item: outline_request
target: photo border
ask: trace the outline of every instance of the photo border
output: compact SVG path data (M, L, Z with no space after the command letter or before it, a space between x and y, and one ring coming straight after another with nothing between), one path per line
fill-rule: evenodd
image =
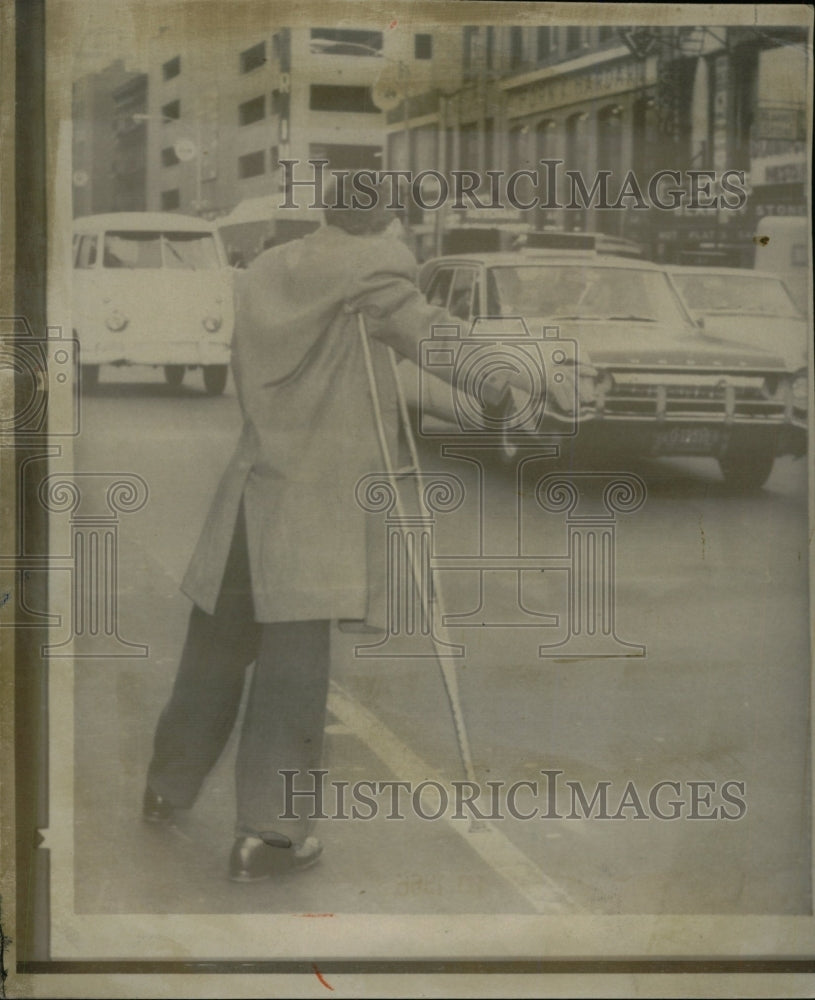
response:
M5 960L11 972L9 985L21 995L71 995L67 993L39 993L40 989L71 989L72 977L92 975L103 991L110 988L109 977L172 975L209 976L221 974L303 976L312 985L316 966L324 976L431 976L502 976L547 977L664 975L799 974L811 985L815 968L815 917L735 917L663 916L593 918L618 924L637 919L656 925L662 922L675 941L677 953L652 958L623 954L587 956L579 936L574 956L553 958L341 958L331 954L259 961L250 958L177 960L52 959L49 883L49 831L45 847L36 847L50 824L48 789L56 761L47 755L48 709L44 694L54 679L36 652L47 639L42 629L15 629L13 643L2 644L3 746L15 748L2 764L4 862L13 852L16 864L4 865L2 910ZM66 97L49 90L49 43L65 45L64 38L47 39L50 12L64 0L6 0L2 7L2 93L0 190L0 291L3 301L14 301L13 315L26 316L34 330L45 330L53 301L46 278L64 250L54 238L53 211L65 213L54 201L64 139L62 124ZM34 491L16 495L17 470L43 445L20 439L0 452L7 470L12 461L14 476L4 470L0 506L3 515L2 552L13 552L17 514L23 518L37 552L48 555L52 543L47 516ZM596 19L603 5L462 3L455 3L455 19L475 23L491 23L554 7L557 22L576 21L584 9ZM787 23L782 14L809 22L812 52L812 8L763 4L705 8L704 24L744 23L750 13L764 23ZM602 19L654 24L672 17L664 7L645 3L613 13L603 9ZM703 932L718 923L732 925L731 954L711 954L710 937ZM809 435L809 521L813 523L813 440ZM690 4L675 14L699 24L702 12ZM808 130L810 153L812 130L812 63L810 59ZM411 4L431 10L453 10L452 3ZM322 1L333 12L349 3ZM387 5L388 11L407 8L399 1ZM19 888L34 885L33 896ZM459 923L467 918L437 918ZM692 920L693 929L678 926ZM13 127L13 144L6 141Z

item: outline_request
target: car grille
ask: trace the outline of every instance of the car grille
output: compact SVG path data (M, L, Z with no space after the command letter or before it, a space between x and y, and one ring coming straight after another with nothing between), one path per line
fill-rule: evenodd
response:
M789 413L791 402L788 386L775 376L713 373L610 371L612 382L599 392L597 403L598 416L638 419L719 419L782 420Z

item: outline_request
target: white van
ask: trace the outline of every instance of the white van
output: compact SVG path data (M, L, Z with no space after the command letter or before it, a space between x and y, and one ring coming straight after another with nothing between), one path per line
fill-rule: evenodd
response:
M168 384L179 387L188 368L202 367L205 391L212 396L222 393L226 385L233 329L232 276L217 229L209 221L173 213L135 212L86 216L75 219L73 241L73 334L78 340L83 390L96 386L101 364L162 366Z

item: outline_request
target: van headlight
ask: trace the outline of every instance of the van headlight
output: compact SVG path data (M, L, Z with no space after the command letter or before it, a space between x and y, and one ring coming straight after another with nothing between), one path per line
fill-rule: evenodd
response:
M120 311L116 309L108 315L105 322L108 329L114 332L118 332L122 330L127 326L129 319Z
M202 321L205 330L210 333L216 333L221 327L223 322L222 317L215 315L207 315Z
M806 373L802 371L793 379L791 388L793 403L796 408L802 409L807 407L809 392L808 381Z

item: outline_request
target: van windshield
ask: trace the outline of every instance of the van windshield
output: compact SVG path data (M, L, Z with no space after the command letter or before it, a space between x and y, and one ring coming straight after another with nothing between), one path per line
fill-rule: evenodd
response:
M105 234L103 266L109 268L147 269L178 268L194 270L220 267L215 238L211 233L201 232L167 231L110 231Z

